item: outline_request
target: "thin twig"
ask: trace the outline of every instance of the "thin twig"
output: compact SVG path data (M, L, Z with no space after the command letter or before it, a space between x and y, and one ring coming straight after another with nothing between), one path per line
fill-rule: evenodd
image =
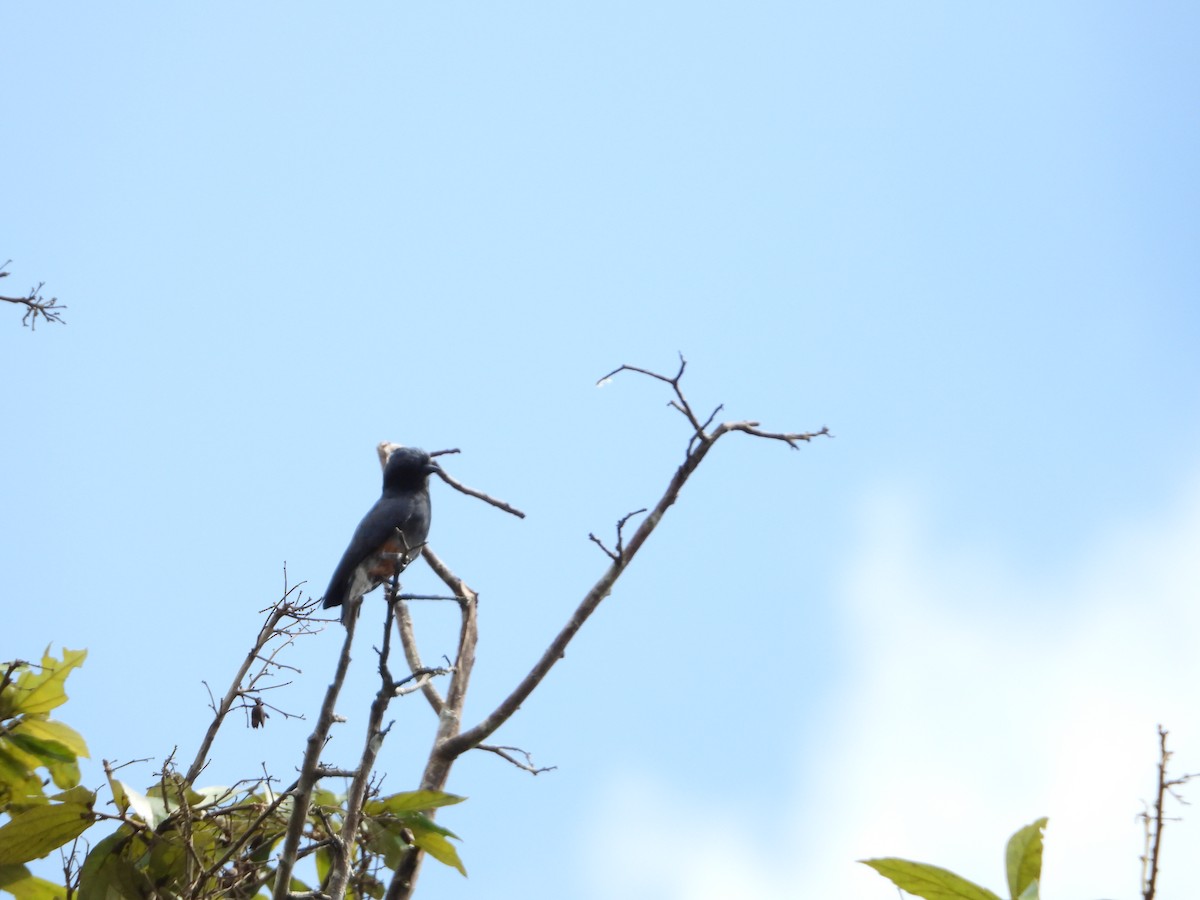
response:
M622 371L636 372L671 385L675 396L668 404L687 418L691 431L684 460L670 480L659 501L638 526L628 543L624 545L622 527L634 513L618 522L618 551L609 550L596 536L588 535L609 557L610 565L580 602L573 614L524 678L492 712L472 728L460 730L462 696L472 668L476 630L473 620L475 600L473 591L469 602L463 601L464 621L460 649L447 698L439 716L439 730L420 786L426 790L442 790L454 761L465 751L478 747L510 718L538 686L558 660L562 658L569 643L607 595L666 513L676 501L684 485L720 437L734 431L785 441L791 445L821 435L829 436L828 428L815 433L780 434L759 431L757 422L724 423L707 432L720 406L702 424L679 386L687 361L680 355L680 368L672 378L639 367L622 365L596 382L600 386ZM407 900L412 896L423 853L415 848L402 859L387 890L386 900ZM431 566L456 593L462 595L448 575L443 575L427 546L422 550ZM467 612L472 612L472 620L468 625Z
M624 542L623 528L632 517L646 512L645 507L627 514L618 521L616 527L617 539L615 551L611 551L603 542L592 533L588 535L589 539L598 545L605 554L614 562L618 562L622 558L624 551L623 540Z
M334 678L328 688L314 730L307 740L306 751L297 785L293 793L294 803L277 868L273 894L274 900L286 900L290 890L292 872L298 855L299 845L316 781L321 754L334 719L337 698L346 676L351 658L350 653L358 615L346 616L344 643L339 656Z
M46 301L40 293L45 283L41 282L31 289L26 297L16 297L0 296L0 301L6 302L27 307L22 319L22 324L36 331L36 323L39 316L45 321L54 323L65 324L60 312L68 308L64 305L59 305L56 297ZM0 268L0 278L8 277L10 273L5 270L12 260L7 260Z
M443 470L439 470L437 475L445 482L453 488L464 494L474 497L494 506L519 518L525 518L526 514L504 501L492 497L485 493L469 487L458 481Z
M396 625L407 664L412 673L425 669L416 642L412 619L406 604L402 601L396 604ZM441 715L446 703L433 682L429 681L422 684L422 692L436 715Z
M1143 871L1143 900L1151 900L1155 897L1163 830L1169 818L1165 816L1164 808L1165 798L1169 795L1186 806L1186 802L1174 789L1193 779L1194 775L1188 774L1172 779L1167 777L1168 762L1173 754L1167 750L1167 730L1158 725L1159 755L1156 796L1153 808L1145 810L1141 815L1145 825L1146 851L1142 857Z
M518 768L528 772L533 775L556 770L558 766L538 767L533 764L532 757L529 752L516 747L481 744L474 749L490 752L499 756ZM522 755L526 761L522 762L510 754L515 753Z
M199 747L196 756L184 778L188 785L193 784L203 769L215 737L237 699L255 688L256 684L267 672L276 654L293 640L293 629L304 629L303 623L305 615L313 609L318 601L314 599L297 604L291 602L290 598L304 583L288 586L285 565L283 594L274 604L257 637L254 645L247 654L219 705L213 706L214 716ZM275 648L270 657L264 660L261 656L263 649L275 638L281 636L287 637L282 645ZM263 661L263 668L244 685L245 679L255 661ZM288 625L280 627L280 623L286 616L294 620ZM212 694L209 688L210 706L212 703Z
M388 664L390 654L392 622L399 588L399 572L395 571L388 587L387 610L385 617L382 647L377 650L380 685L369 711L364 747L346 797L345 815L340 835L334 842L334 859L330 875L325 886L325 892L334 900L340 900L345 894L350 876L352 850L357 840L358 830L370 777L383 742L391 726L383 727L383 718L391 701L394 697L396 684L390 672Z
M443 481L456 490L467 495L481 500L519 518L525 518L526 514L505 501L493 497L479 490L466 486L439 468L437 474ZM383 441L376 446L382 464L386 462L387 458L393 450L403 445L393 442ZM460 453L458 449L436 451L429 453L431 457Z

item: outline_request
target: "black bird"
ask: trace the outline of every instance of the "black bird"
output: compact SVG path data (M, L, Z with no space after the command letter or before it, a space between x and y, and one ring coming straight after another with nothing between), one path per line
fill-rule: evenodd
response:
M382 495L359 524L331 579L323 600L325 609L343 604L342 621L357 600L381 584L390 580L418 556L429 532L431 513L427 477L440 469L427 452L415 448L399 447L392 452L384 468Z

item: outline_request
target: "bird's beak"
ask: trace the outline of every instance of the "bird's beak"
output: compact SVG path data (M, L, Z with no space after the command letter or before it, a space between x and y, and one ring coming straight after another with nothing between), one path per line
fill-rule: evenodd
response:
M425 466L424 471L427 476L433 474L442 474L442 470L436 462L432 461Z

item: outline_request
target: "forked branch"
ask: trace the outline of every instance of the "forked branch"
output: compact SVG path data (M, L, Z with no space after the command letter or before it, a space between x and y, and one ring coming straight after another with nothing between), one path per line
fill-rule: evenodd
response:
M728 422L712 427L720 405L703 421L697 416L679 384L687 364L681 355L679 371L672 377L638 367L622 365L597 382L602 385L621 372L635 372L670 385L674 394L669 404L688 420L690 433L684 460L673 475L661 497L626 543L623 529L631 517L646 510L628 514L618 522L616 550L611 550L593 535L588 535L607 555L611 563L581 600L576 609L525 677L491 713L471 728L459 731L463 700L474 657L476 635L475 594L445 569L427 547L422 553L459 599L464 613L459 652L448 696L443 699L427 692L431 704L439 714L438 734L420 787L427 790L443 790L454 760L472 748L485 748L521 765L503 749L482 744L514 714L564 655L568 645L606 596L660 522L666 511L676 502L686 482L718 440L732 431L783 442L793 449L820 436L831 437L828 427L811 432L765 432L756 421ZM422 854L414 848L399 864L387 891L387 900L405 900L412 896ZM407 653L411 641L411 627L400 621ZM409 655L410 666L420 662L414 650ZM520 767L535 771L530 763Z
M44 286L44 281L29 290L27 295L19 297L0 296L0 301L6 302L25 307L25 312L22 319L22 324L35 330L37 321L39 317L48 322L54 323L65 324L60 312L68 307L58 303L57 298L52 297L48 301L41 295L41 291ZM0 268L0 279L8 277L10 273L6 269L12 260L7 260Z
M248 652L221 701L213 705L214 715L195 757L185 776L186 783L193 784L203 770L215 738L235 703L241 698L244 705L257 707L258 703L251 703L247 698L253 697L259 702L257 691L269 689L275 685L263 685L262 681L285 666L276 660L280 652L293 643L299 635L311 633L315 630L309 617L319 602L315 597L305 600L294 597L304 582L289 587L285 565L283 592L280 598L272 607L253 645ZM256 662L262 663L255 673L250 673Z

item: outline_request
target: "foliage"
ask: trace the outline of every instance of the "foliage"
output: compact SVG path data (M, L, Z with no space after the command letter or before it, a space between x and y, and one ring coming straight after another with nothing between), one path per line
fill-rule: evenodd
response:
M89 755L83 737L65 724L49 719L49 712L66 702L65 681L71 670L81 665L87 652L64 650L61 661L46 653L40 665L17 661L0 666L0 812L9 818L0 828L0 889L22 900L53 900L72 892L82 900L165 897L253 897L276 876L271 856L287 828L292 802L289 791L276 792L266 778L230 787L192 788L168 759L155 783L142 792L116 777L114 767L104 762L114 813L96 812L97 794L79 785L78 758ZM465 874L463 863L448 839L456 836L430 819L426 811L461 802L464 798L437 791L414 791L370 798L365 804L351 853L348 895L383 897L382 870L395 868L403 854L417 848ZM326 879L346 816L346 795L318 789L309 814L301 856L314 855L320 880ZM31 874L25 864L62 849L66 884L60 886ZM75 866L74 844L93 824L115 822L117 829L95 842L79 867ZM290 889L307 892L312 888L293 877ZM50 782L60 791L46 794Z
M881 858L861 861L889 879L903 891L926 900L1001 900L996 894L949 871L936 866L895 858ZM1043 848L1043 830L1049 820L1042 818L1017 831L1009 840L1006 851L1006 867L1010 900L1038 900Z
M9 819L0 828L0 888L20 898L32 900L61 895L61 889L31 874L25 864L72 842L94 823L95 794L80 785L78 758L89 756L85 740L67 725L50 719L49 713L66 702L65 681L71 670L81 665L87 652L64 650L60 661L49 654L48 647L40 666L19 660L3 664L0 679L0 813ZM46 788L50 782L60 791L47 795Z

